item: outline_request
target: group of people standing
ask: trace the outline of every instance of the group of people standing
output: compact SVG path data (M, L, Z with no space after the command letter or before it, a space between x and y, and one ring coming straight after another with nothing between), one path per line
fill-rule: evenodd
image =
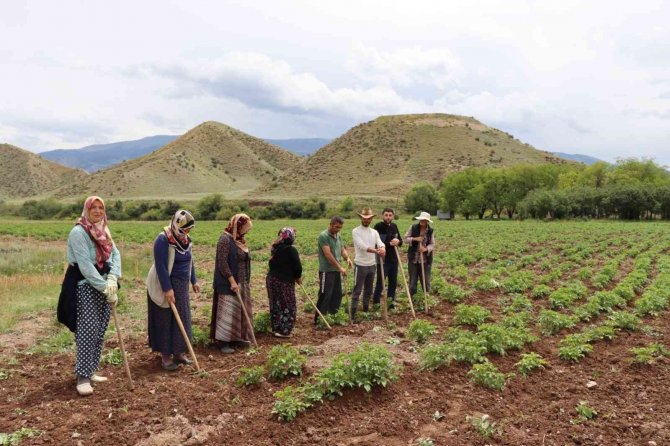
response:
M414 219L419 221L412 225L402 237L398 228L394 221L396 212L391 208L384 208L381 221L371 227L372 220L376 216L370 207L364 207L359 214L361 224L352 230L352 236L355 256L353 262L342 240L340 233L345 220L338 216L332 217L328 228L318 236L319 280L319 292L317 306L320 312L333 314L339 311L343 295L343 287L347 289L348 270L354 266L354 276L352 296L348 310L352 323L359 308L361 292L363 297L362 309L365 313L369 310L371 296L373 305L379 305L386 281L388 281L387 293L389 309L395 308L395 303L400 256L399 248L404 243L409 245L408 254L409 293L411 298L416 294L419 281L424 292L429 292L431 272L435 240L429 212L422 212ZM318 316L314 314L315 324ZM341 264L346 261L346 268Z
M86 198L81 216L69 234L67 255L69 266L64 279L58 309L58 319L74 331L77 348L75 371L79 395L92 395L92 384L107 381L106 377L97 374L106 329L109 322L111 309L118 301L117 293L121 276L121 256L108 227L104 200L97 195ZM399 255L397 249L404 243L410 246L408 252L411 296L416 292L419 278L417 264L423 262L426 282L422 287L429 290L432 255L435 243L429 214L423 212L402 239L393 219L395 215L392 209L384 209L383 221L370 228L374 214L369 207L360 212L361 224L352 231L356 259L352 262L339 234L345 221L340 217L332 217L328 228L318 236L319 288L317 307L322 313L337 313L342 301L342 279L346 279L349 269L354 266L354 281L350 312L353 321L362 291L363 295L363 311L368 311L375 274L377 278L373 304L379 304L384 279L388 278L388 296L392 308L395 301ZM186 210L177 210L168 225L155 237L153 249L154 267L162 293L162 303L147 293L148 311L148 343L152 351L160 353L162 370L173 371L193 361L187 357L187 343L181 331L181 324L190 342L192 338L189 288L198 293L202 290L197 278L190 233L195 226L195 218ZM251 272L251 258L246 237L254 224L248 215L241 213L233 216L219 238L216 249L210 336L222 353L228 354L249 346L254 338L251 320L253 316L250 284ZM266 281L272 330L276 337L290 338L297 316L295 285L302 283L302 263L294 244L297 234L293 227L283 227L272 244Z

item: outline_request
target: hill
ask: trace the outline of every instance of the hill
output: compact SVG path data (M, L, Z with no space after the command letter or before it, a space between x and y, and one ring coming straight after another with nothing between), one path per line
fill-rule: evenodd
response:
M221 193L230 198L237 197L276 179L287 170L301 161L299 156L218 122L209 121L200 125L158 150L142 157L121 163L95 173L85 182L60 191L58 195L62 197L80 195L82 190L94 192L104 197L169 198L199 197L205 194Z
M9 144L0 144L0 163L3 171L0 181L0 199L15 198L22 198L45 195L49 192L71 182L82 180L88 175L81 170L70 168L42 158L33 153Z
M569 154L561 152L551 152L557 156L569 160L579 162L587 165L591 165L602 160L597 158L586 155L578 154Z
M521 163L563 163L567 161L523 143L507 133L487 126L471 117L442 114L385 116L356 126L315 153L275 182L258 190L256 194L267 196L298 197L313 196L317 190L320 196L340 197L345 195L360 196L395 197L406 192L417 181L426 181L436 184L446 175L473 166L505 166Z
M143 156L154 151L178 138L178 135L158 135L147 137L137 140L117 142L113 143L92 145L77 149L60 149L41 152L40 156L63 165L82 169L88 172L93 172L116 164L125 160L129 160Z
M333 139L317 138L294 138L290 139L265 139L266 142L276 145L303 156L312 154L322 147L328 144Z

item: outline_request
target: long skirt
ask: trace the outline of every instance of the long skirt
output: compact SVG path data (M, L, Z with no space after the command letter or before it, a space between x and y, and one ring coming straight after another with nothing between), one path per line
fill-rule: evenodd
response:
M150 347L153 351L168 355L185 353L187 350L187 346L173 313L171 308L162 308L157 305L147 296L148 300L148 342ZM184 279L170 277L175 296L175 306L190 341L192 341L191 324L191 317L189 293L189 281Z
M266 275L266 287L268 294L272 328L273 332L285 335L290 334L295 324L296 318L296 306L295 283L282 281L271 275Z
M76 292L77 306L77 320L75 337L77 350L76 357L75 373L80 377L90 378L94 373L98 369L103 345L105 332L110 318L111 308L107 302L105 295L89 285L88 282L77 286Z
M215 340L223 342L251 341L253 327L248 324L242 312L242 308L236 295L219 294L217 297L217 310L216 317ZM253 321L252 303L250 295L250 285L247 283L240 283L240 293L249 317Z

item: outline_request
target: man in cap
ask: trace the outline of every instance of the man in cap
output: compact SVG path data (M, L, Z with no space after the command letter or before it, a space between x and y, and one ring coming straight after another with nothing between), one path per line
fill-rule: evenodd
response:
M342 298L342 276L346 277L347 269L343 268L340 263L343 258L347 263L347 268L351 267L352 263L347 251L342 242L340 234L344 221L341 217L335 216L331 218L328 229L321 232L317 239L318 248L319 270L319 292L318 296L317 307L321 313L329 313L333 314L337 313L340 307ZM315 312L314 322L316 325L317 319L317 315Z
M421 211L419 216L413 218L419 222L412 225L406 233L404 241L409 244L408 253L408 262L409 286L410 295L413 297L417 290L417 283L420 278L422 287L424 293L430 292L430 285L431 269L435 244L433 229L429 225L432 221L428 212ZM421 264L422 262L425 275L425 284L421 275Z
M363 311L368 311L370 298L372 294L374 280L376 269L376 256L385 257L385 247L377 231L370 227L372 220L375 215L369 207L364 207L359 215L361 220L361 224L352 230L352 235L355 251L354 266L354 287L351 306L351 317L353 322L358 305L359 297L363 291Z
M394 308L397 284L398 264L398 257L395 251L397 247L402 245L402 240L397 225L393 222L395 215L393 208L384 208L382 215L382 221L375 224L374 229L379 233L380 237L384 244L387 255L384 258L380 257L377 260L377 279L373 297L373 304L379 304L383 287L384 281L388 277L388 283L387 294L389 301L389 308ZM382 275L382 263L384 273Z

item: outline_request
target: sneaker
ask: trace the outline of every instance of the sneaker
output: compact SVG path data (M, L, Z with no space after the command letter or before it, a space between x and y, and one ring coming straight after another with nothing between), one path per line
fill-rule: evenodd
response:
M98 383L107 382L108 380L108 378L107 377L95 374L93 374L90 379L91 382L94 383Z
M231 354L235 352L235 349L227 345L220 348L221 353L226 354Z
M92 386L91 385L90 381L85 381L81 383L76 385L76 389L79 395L82 396L89 396L93 394L94 390Z
M291 338L292 336L292 334L283 334L278 332L274 332L273 334L275 337L282 338Z

